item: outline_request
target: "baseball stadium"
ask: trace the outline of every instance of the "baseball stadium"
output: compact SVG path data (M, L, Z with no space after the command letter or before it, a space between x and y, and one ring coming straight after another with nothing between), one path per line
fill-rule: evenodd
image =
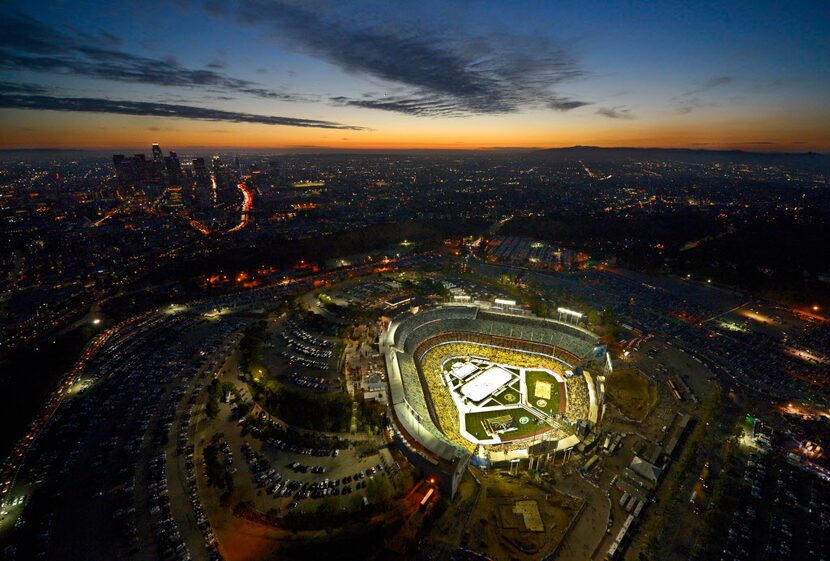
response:
M560 458L585 438L601 417L604 388L603 363L596 360L599 341L596 335L572 323L534 317L476 305L443 305L400 316L391 322L381 342L381 349L385 356L395 428L409 456L446 480L451 494L468 461L483 467L506 465L527 459L529 466L540 466L560 452Z

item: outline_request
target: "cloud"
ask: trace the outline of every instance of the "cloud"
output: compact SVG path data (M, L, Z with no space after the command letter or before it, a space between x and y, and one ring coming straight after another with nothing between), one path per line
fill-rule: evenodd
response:
M719 104L700 96L713 89L730 84L735 80L729 76L717 76L706 81L700 86L682 93L671 99L675 107L675 112L682 115L690 113L697 109L709 107L715 107Z
M675 106L675 112L682 115L690 113L697 109L708 107L716 107L717 103L711 102L698 97L690 97L679 101Z
M634 117L630 110L624 106L617 106L609 108L603 107L597 109L596 113L602 116L614 119L633 119Z
M680 97L687 97L706 92L717 87L729 84L733 82L733 78L729 76L719 76L710 79L703 83L700 87L683 93Z
M590 105L590 102L581 101L560 97L553 96L546 104L548 108L560 111L567 111L588 105Z
M367 130L363 128L327 121L275 116L261 115L220 110L186 105L149 102L114 100L98 98L69 98L44 95L30 95L11 92L5 92L0 89L0 108L103 113L216 121L330 129L357 130Z
M362 98L333 98L335 104L386 110L416 115L460 116L464 115L512 113L525 108L540 107L568 110L587 104L573 99L560 104L553 88L563 82L583 77L586 73L566 49L543 37L498 33L476 36L455 34L449 37L394 18L367 16L365 12L350 17L326 3L315 3L313 11L305 5L276 1L240 0L235 11L237 19L252 25L268 26L275 39L296 50L331 63L348 72L363 74L405 89L401 94L372 93ZM206 6L212 14L226 15L231 8L212 0Z
M456 104L441 97L433 94L416 94L409 96L380 96L376 97L372 94L368 94L360 99L356 99L340 96L329 98L335 106L347 106L391 111L418 116L431 116L454 117L461 116L465 114Z
M288 101L297 101L306 99L301 96L265 88L254 82L234 78L217 71L217 65L208 65L210 69L194 69L186 67L173 58L159 59L135 55L100 44L117 44L117 38L101 41L87 34L54 28L26 15L11 11L0 20L0 69L29 71L58 74L71 74L96 79L177 87L213 87L228 92L241 93L258 97Z
M13 94L42 94L47 92L47 89L39 85L26 83L17 83L2 81L0 81L0 94L4 93Z

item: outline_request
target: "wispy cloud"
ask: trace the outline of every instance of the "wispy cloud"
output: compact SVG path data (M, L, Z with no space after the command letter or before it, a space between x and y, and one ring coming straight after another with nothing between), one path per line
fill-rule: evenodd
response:
M27 83L19 83L3 81L0 81L0 94L42 94L47 92L47 89L39 85Z
M632 119L635 117L626 106L617 106L613 107L599 107L596 112L597 114L608 118L617 119Z
M717 76L719 77L714 77L704 82L700 87L684 92L680 97L687 97L692 96L712 90L712 89L732 83L734 79L729 76Z
M717 103L697 97L692 97L688 98L685 98L675 105L675 111L681 115L690 113L694 110L709 107L713 107L717 106Z
M87 34L54 28L24 14L9 10L0 21L0 69L30 71L59 74L70 74L105 80L179 87L210 87L236 93L277 100L294 101L306 99L302 96L266 88L257 83L232 77L217 71L219 67L215 64L209 65L209 69L188 68L172 58L162 59L139 56L114 48L120 41L109 32L101 32L103 39L94 40Z
M394 95L373 92L361 97L334 97L331 101L335 104L387 110L416 115L458 116L462 115L512 113L528 107L544 107L564 111L583 106L588 102L560 98L552 89L560 83L585 76L586 72L565 48L548 39L535 36L495 33L479 36L449 36L392 18L378 22L366 17L348 19L339 11L324 2L314 4L313 11L305 5L278 1L240 0L235 8L211 1L206 6L215 14L235 13L238 19L249 24L269 26L274 37L294 49L329 62L348 72L366 75L404 89Z
M717 76L706 81L698 87L686 91L675 97L671 100L674 106L675 112L682 115L690 113L698 109L709 107L716 107L718 104L704 95L711 90L730 84L734 82L734 78L727 76Z
M563 97L553 96L546 104L547 107L558 111L567 111L592 104L589 102L576 100Z
M95 98L71 98L28 94L11 91L5 92L0 87L0 108L102 113L187 119L213 121L220 121L301 127L350 130L367 130L363 128L326 121L288 117L260 115L185 105Z

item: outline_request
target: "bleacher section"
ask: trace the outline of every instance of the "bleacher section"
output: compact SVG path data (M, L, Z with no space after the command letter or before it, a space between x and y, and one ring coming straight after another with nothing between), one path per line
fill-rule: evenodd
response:
M411 315L400 322L394 334L394 343L397 348L411 352L419 343L436 334L448 331L470 332L536 342L562 348L580 358L591 352L598 342L598 337L589 331L562 322L534 317L518 316L488 311L482 311L470 306L446 306Z

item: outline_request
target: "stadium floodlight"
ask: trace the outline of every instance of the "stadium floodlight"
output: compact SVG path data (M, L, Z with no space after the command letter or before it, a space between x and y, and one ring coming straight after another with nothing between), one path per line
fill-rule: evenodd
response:
M556 310L561 314L570 315L577 318L582 318L583 314L579 312L565 308L560 307Z
M511 306L515 306L517 302L515 300L511 300L498 298L494 300L494 303L498 305Z

